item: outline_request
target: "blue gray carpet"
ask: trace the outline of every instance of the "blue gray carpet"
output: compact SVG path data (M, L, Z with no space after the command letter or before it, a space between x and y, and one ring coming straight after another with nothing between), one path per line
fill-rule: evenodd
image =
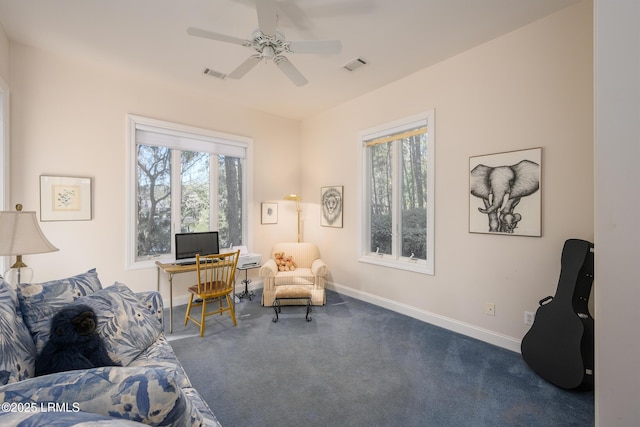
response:
M272 323L273 308L260 306L260 292L250 301L244 299L236 305L238 326L234 328L228 314L208 317L204 338L199 338L196 324L183 325L185 306L174 308L174 333L170 337L172 346L194 385L208 403L224 427L277 426L548 426L594 426L594 407L593 392L572 392L557 388L532 372L518 354L328 290L326 306L313 306L311 323L304 320L305 308L298 306L283 307L279 322Z

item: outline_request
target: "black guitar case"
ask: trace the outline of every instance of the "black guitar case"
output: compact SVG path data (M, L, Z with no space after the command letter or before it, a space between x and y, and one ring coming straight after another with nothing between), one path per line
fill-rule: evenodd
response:
M521 351L523 359L539 376L564 389L593 389L594 361L594 321L589 312L588 303L593 281L594 263L593 244L584 240L570 239L565 242L561 259L561 269L558 286L554 297L549 296L540 300L533 325L521 342Z

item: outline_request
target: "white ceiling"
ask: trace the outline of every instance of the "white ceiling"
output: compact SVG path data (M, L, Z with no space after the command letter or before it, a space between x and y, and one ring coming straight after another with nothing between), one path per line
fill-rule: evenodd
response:
M273 63L260 63L241 80L219 79L202 74L206 67L228 74L254 52L251 48L189 36L185 29L192 26L245 39L258 27L254 0L0 0L0 23L11 40L66 56L80 57L108 70L122 68L137 71L187 91L210 94L213 98L254 108L289 118L300 119L334 106L422 69L557 11L580 0L277 0L279 30L290 40L338 39L342 41L342 53L330 55L289 55L289 59L310 80L306 86L295 87ZM352 73L343 69L342 65L359 56L369 63Z

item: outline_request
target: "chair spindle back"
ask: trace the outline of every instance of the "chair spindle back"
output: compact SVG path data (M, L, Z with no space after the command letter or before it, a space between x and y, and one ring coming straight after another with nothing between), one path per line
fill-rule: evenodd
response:
M234 283L235 275L239 255L239 251L229 253L208 255L204 256L196 255L196 259L198 282L198 294L205 294L216 293L233 287Z

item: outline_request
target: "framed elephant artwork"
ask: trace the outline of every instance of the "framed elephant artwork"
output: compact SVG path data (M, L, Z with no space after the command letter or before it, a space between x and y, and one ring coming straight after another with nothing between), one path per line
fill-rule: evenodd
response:
M469 232L499 234L517 236L526 236L541 237L541 185L542 147L524 150L469 157Z

